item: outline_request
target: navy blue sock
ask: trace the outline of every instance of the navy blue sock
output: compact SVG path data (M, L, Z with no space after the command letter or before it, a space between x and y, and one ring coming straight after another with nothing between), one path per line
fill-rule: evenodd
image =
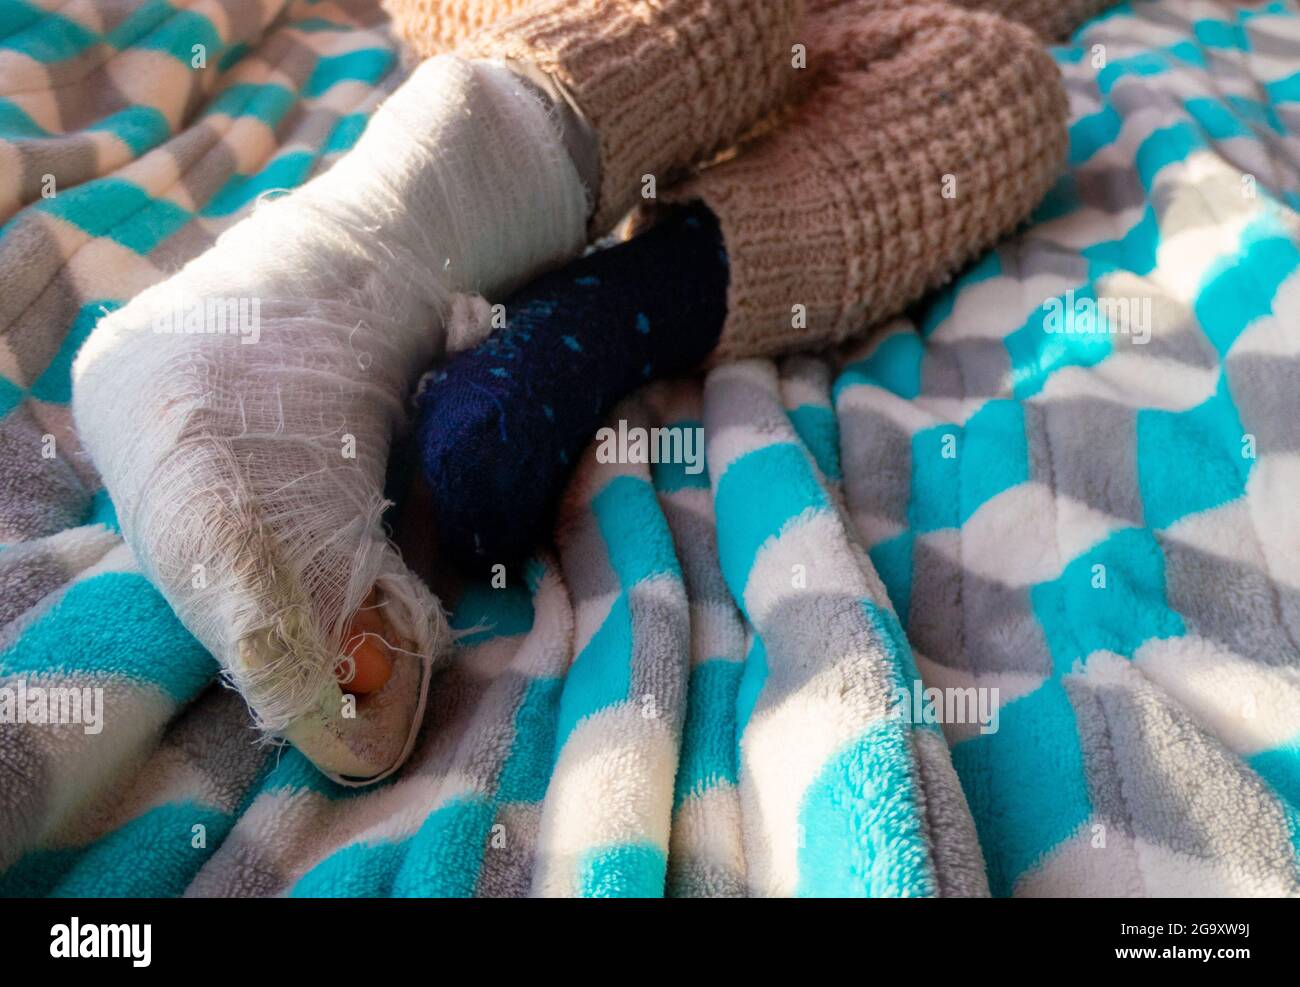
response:
M670 211L653 227L629 241L585 256L529 284L506 303L506 325L477 347L456 355L432 376L420 398L417 442L435 513L434 527L443 550L474 569L520 561L548 538L555 508L574 465L614 405L649 379L683 373L700 364L718 342L726 311L727 261L717 220L704 205Z

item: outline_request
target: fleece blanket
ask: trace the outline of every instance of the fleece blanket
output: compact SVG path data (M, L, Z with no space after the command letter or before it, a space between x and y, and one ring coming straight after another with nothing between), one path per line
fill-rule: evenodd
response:
M34 3L10 0L0 33L0 601L0 892L12 895L1300 895L1300 239L1300 11L1294 3L1243 5L1177 0L1119 6L1055 51L1073 103L1069 168L1029 228L988 255L936 296L843 355L722 365L703 379L659 383L622 405L578 468L548 550L521 571L466 584L425 559L460 634L457 657L434 684L423 734L405 770L377 787L347 791L322 778L295 750L258 745L241 702L141 575L68 425L69 363L97 316L191 257L264 193L297 184L348 146L399 70L373 3L240 0ZM396 521L419 561L421 506Z

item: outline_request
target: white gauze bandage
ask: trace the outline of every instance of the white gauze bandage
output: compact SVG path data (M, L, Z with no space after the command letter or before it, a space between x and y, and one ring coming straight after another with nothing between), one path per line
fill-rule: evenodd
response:
M203 255L101 321L75 360L73 406L78 431L116 505L124 536L186 627L215 655L267 733L287 737L333 778L357 782L377 779L398 766L413 744L433 663L446 649L450 632L437 601L403 563L382 529L383 483L391 436L404 417L406 395L422 371L447 348L446 318L458 294L498 295L583 249L589 199L543 97L503 65L443 56L423 62L378 110L353 150L299 190L260 204ZM336 681L346 624L373 585L378 587L386 621L403 640L388 685L351 705Z

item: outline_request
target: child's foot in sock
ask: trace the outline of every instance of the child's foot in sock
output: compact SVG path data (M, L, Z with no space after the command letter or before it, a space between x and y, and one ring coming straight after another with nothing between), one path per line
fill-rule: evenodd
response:
M588 257L525 289L508 307L510 328L497 339L446 364L422 397L422 454L444 548L480 563L510 562L548 535L548 518L572 464L615 401L649 376L678 372L699 362L775 356L797 349L830 346L893 315L942 283L1026 218L1056 178L1068 144L1066 96L1053 61L1033 32L1003 19L945 4L880 4L872 0L814 4L799 33L813 56L800 93L776 128L764 130L734 155L658 192L660 203L696 203L694 210L616 248Z
M705 207L693 206L670 212L655 226L627 242L588 255L532 283L506 303L506 327L475 348L456 355L432 375L420 397L419 445L435 508L438 537L446 550L475 567L519 561L547 536L550 518L573 465L614 404L651 378L682 373L699 364L715 346L726 314L727 263L717 222Z

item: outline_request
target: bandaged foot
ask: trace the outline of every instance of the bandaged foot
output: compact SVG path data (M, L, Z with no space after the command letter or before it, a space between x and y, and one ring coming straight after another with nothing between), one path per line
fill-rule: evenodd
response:
M448 629L437 602L403 563L382 530L383 484L390 440L415 377L448 345L443 319L455 292L505 292L537 270L578 252L585 241L588 197L540 96L505 67L446 56L423 63L378 111L354 150L325 174L279 200L263 203L205 254L101 322L75 362L74 414L81 435L118 508L124 535L186 626L216 656L266 732L289 738L326 772L341 780L372 780L396 766L412 744L432 662L447 649ZM376 676L370 666L380 641L391 668ZM371 636L349 647L359 619ZM339 663L354 665L351 679L340 684Z
M76 359L73 402L78 431L117 507L124 534L148 575L193 634L215 655L266 733L288 738L328 775L347 784L373 781L396 769L414 744L433 664L445 651L449 632L437 602L403 563L383 531L383 482L390 441L414 381L440 353L476 342L485 324L449 314L482 307L467 296L502 297L536 272L571 257L635 203L644 173L667 178L737 137L780 101L788 84L792 0L782 0L750 18L737 0L698 7L694 0L666 0L651 10L626 0L573 5L545 2L461 47L467 58L510 59L510 65L446 55L424 62L380 109L353 150L323 175L287 196L261 205L205 254L100 323ZM682 99L703 81L725 98L716 102Z

